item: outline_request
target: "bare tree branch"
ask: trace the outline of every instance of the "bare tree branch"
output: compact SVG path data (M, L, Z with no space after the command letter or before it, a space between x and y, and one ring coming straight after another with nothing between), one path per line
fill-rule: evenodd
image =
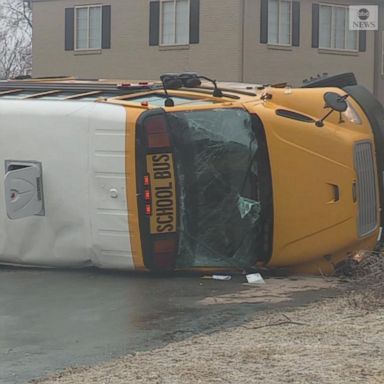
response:
M29 73L31 71L32 59L31 39L32 37L32 13L29 1L21 0L0 0L0 78L4 79Z

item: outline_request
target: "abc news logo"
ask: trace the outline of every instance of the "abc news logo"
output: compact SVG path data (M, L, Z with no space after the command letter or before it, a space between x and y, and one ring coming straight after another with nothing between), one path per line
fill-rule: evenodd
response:
M349 30L378 30L378 6L371 6L364 5L360 6L349 6Z

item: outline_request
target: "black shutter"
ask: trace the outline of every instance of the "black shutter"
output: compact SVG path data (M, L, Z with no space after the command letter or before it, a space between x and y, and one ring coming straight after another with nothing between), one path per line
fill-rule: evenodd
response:
M111 6L109 5L104 5L106 6L102 6L102 49L110 49L111 45Z
M300 2L298 1L293 1L292 4L292 46L296 46L296 47L300 46Z
M319 4L313 4L312 7L312 48L319 48Z
M260 43L264 44L268 43L268 0L261 0L260 21Z
M361 30L360 32L359 30L359 51L361 52L365 52L366 50L366 32L365 30Z
M65 11L65 49L66 51L70 51L74 50L74 8L66 8Z
M190 40L190 44L198 44L199 42L200 20L200 0L190 0L190 34L189 38Z
M151 1L150 4L149 28L149 45L151 46L155 46L159 45L159 38L160 16L160 2L158 1Z

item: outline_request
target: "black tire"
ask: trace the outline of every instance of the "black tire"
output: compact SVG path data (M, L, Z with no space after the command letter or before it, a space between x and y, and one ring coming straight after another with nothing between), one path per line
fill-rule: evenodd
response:
M357 81L354 73L350 72L351 73L346 73L330 76L329 75L319 76L315 78L312 78L303 82L302 88L311 88L330 87L334 87L343 88L347 86L352 86L357 85Z

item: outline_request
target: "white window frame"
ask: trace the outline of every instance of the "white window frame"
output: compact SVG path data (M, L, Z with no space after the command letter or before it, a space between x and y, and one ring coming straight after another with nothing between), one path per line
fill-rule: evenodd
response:
M164 47L171 46L182 46L189 45L189 40L190 36L188 32L188 36L187 43L176 43L176 21L177 23L176 6L177 0L160 0L160 34L159 45ZM171 43L167 44L163 43L163 24L164 26L163 19L163 4L167 2L173 2L174 4L174 24L173 39L173 43ZM188 27L190 24L190 0L188 0Z
M293 19L292 8L292 0L277 0L278 2L278 20L277 24L278 28L277 33L277 43L273 42L270 41L269 24L269 14L268 17L268 44L270 45L281 46L285 46L289 47L292 46L292 23ZM289 43L282 43L279 41L280 35L280 30L281 22L280 24L281 18L281 3L283 2L288 2L289 4L290 9L289 18Z
M331 44L335 39L335 32L332 27L333 23L334 16L334 8L342 8L346 10L346 14L349 15L349 6L345 5L325 3L319 3L319 16L320 18L321 7L327 7L331 8ZM347 48L343 48L327 47L320 46L320 23L319 26L319 49L323 49L328 50L346 52L359 52L359 36L358 31L353 31L356 35L356 44L355 49ZM349 21L347 17L345 19L345 31L349 31ZM345 32L344 41L344 47L346 47L347 43L347 35Z
M74 17L74 50L77 51L88 51L101 50L102 48L102 5L100 4L90 4L92 5L75 6ZM90 39L89 34L90 10L92 8L100 8L101 17L100 18L100 47L95 48L91 48L89 47ZM78 29L77 22L77 13L79 9L86 9L88 10L87 15L87 48L78 48L77 45L77 33Z

